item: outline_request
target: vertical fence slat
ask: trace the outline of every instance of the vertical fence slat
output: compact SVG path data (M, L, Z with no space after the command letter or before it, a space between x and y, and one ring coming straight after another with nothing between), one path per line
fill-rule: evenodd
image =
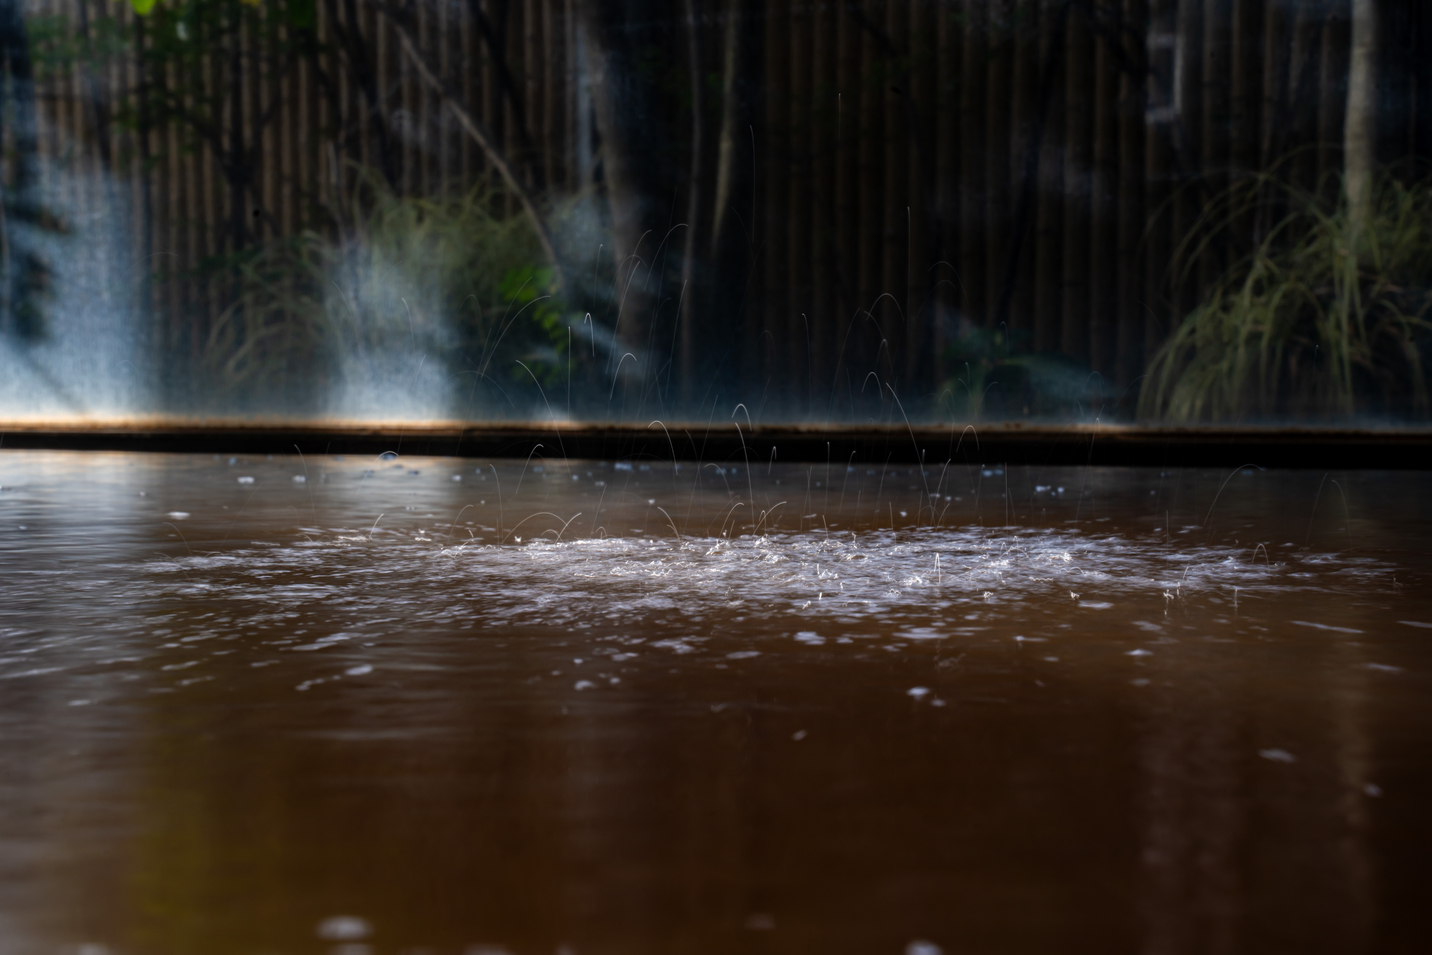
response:
M981 0L966 0L961 11L965 17L958 106L960 164L959 169L959 304L961 323L984 324L987 320L987 257L993 248L997 259L998 248L986 233L988 222L986 211L995 196L986 186L986 172L991 172L1003 182L1008 166L994 165L993 150L996 142L1007 145L1007 129L1002 131L998 140L987 134L987 100L994 100L999 94L991 88L995 73L1008 78L1007 59L1002 57L997 60L990 55L991 25L986 18L987 4Z
M1060 344L1060 322L1062 310L1064 237L1063 228L1067 101L1066 92L1058 81L1067 58L1066 40L1069 7L1060 0L1045 0L1041 15L1038 75L1035 123L1039 125L1037 199L1033 234L1034 268L1034 331L1031 346L1036 353L1053 352ZM1054 77L1046 89L1044 85L1046 71L1053 71Z
M1089 365L1106 382L1114 376L1116 286L1120 264L1116 219L1119 184L1119 88L1120 74L1116 52L1122 20L1118 0L1100 0L1093 8L1095 35L1093 39L1094 101L1092 169L1090 187L1088 334Z
M1062 353L1088 365L1090 358L1091 254L1102 250L1092 244L1093 183L1095 156L1095 121L1100 105L1097 95L1092 7L1069 13L1066 39L1065 154L1063 185L1062 316L1057 340Z
M1038 0L1019 0L1015 10L1013 76L1010 159L1003 174L1010 179L1009 211L991 210L991 214L1010 218L1008 247L995 250L1005 258L996 293L1002 299L1010 297L1007 332L1011 335L1033 332L1035 303L1033 235L1036 221L1038 184L1037 165L1032 181L1027 182L1039 93L1040 15ZM1021 206L1024 210L1023 221L1016 221ZM991 103L991 110L1000 110L1003 104Z
M1175 175L1174 143L1176 112L1173 96L1176 27L1173 0L1150 0L1148 19L1149 72L1146 80L1148 117L1146 128L1144 202L1147 217L1145 251L1143 361L1147 363L1162 343L1166 332L1169 301L1167 280L1169 259L1171 210L1169 206Z
M809 296L811 255L810 248L812 201L811 191L813 126L811 86L812 66L812 9L803 2L791 3L788 14L789 34L786 48L790 66L789 117L784 138L790 187L787 216L788 227L785 316L790 381L789 408L809 410L812 366L811 308Z

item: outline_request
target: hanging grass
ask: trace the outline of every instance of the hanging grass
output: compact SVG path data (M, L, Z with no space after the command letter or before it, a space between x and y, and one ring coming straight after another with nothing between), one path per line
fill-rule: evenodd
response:
M1220 237L1278 207L1283 211L1252 251L1217 278L1198 307L1188 314L1150 362L1140 401L1141 417L1170 422L1327 421L1371 417L1425 420L1429 415L1426 360L1432 329L1432 184L1405 185L1389 177L1379 185L1372 215L1362 230L1354 230L1345 198L1331 208L1316 197L1265 176L1231 188L1211 204L1180 250L1185 278Z

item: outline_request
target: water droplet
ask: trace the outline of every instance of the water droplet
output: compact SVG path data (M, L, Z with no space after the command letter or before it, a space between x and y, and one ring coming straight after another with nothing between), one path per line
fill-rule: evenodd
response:
M319 938L332 941L354 941L366 938L372 933L371 925L365 920L359 917L347 915L335 915L322 920L317 927L317 934Z

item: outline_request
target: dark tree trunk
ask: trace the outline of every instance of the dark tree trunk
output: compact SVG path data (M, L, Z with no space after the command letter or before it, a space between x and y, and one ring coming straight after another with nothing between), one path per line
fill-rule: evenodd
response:
M664 126L657 119L653 80L639 72L637 58L643 38L639 32L657 19L662 7L653 0L582 0L580 11L588 55L594 112L600 143L601 168L611 219L611 234L616 273L617 306L614 317L614 332L642 363L638 374L645 380L655 371L650 353L652 268L660 236L653 240L647 234L662 225L660 204L651 190L660 173L655 157L660 149L653 140Z

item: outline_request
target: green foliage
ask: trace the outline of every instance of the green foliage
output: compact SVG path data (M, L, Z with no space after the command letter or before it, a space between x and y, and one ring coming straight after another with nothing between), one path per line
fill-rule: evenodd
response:
M316 385L332 379L352 359L398 350L427 353L460 372L523 374L514 359L522 358L538 377L550 381L567 345L567 321L553 296L553 270L531 266L542 258L540 247L525 216L497 216L495 194L486 184L454 197L418 198L394 196L374 173L360 175L361 188L343 212L344 226L338 239L308 231L205 264L211 281L221 286L228 275L237 275L232 302L215 321L204 350L204 364L228 399L288 383L297 372L314 376Z
M82 65L98 70L108 66L111 60L128 52L131 47L131 39L124 24L114 17L95 17L90 20L88 36L82 35L64 14L38 14L25 19L36 77L41 80L67 76L75 66Z
M1182 422L1260 419L1345 419L1357 415L1427 416L1429 399L1423 353L1429 345L1432 272L1432 184L1407 186L1389 178L1379 186L1373 216L1359 234L1350 220L1345 199L1330 210L1315 197L1264 177L1232 188L1212 204L1185 244L1181 259L1190 267L1214 242L1217 235L1267 208L1270 190L1286 211L1252 252L1223 273L1151 361L1139 405L1142 417Z
M180 148L189 152L204 142L214 151L227 178L246 168L263 127L271 120L276 99L253 103L245 141L234 142L226 133L226 123L235 98L246 83L253 89L272 88L304 58L312 56L319 48L313 29L316 19L316 0L179 0L158 4L144 0L133 0L136 11L143 16L139 29L145 38L138 58L141 78L117 104L116 121L127 129L171 127L178 131Z

